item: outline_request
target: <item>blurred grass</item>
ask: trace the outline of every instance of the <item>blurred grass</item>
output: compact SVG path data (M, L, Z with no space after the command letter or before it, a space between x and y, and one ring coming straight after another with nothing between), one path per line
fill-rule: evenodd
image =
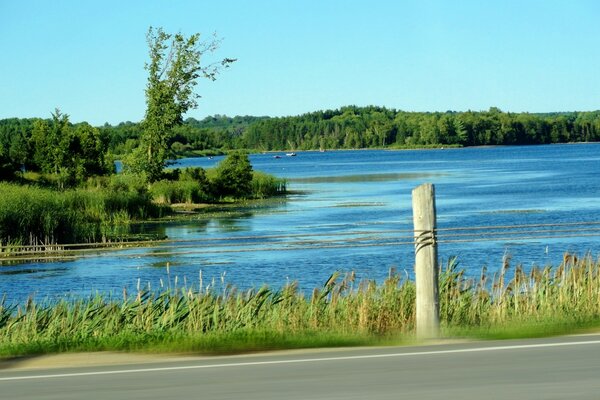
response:
M5 357L45 353L102 350L220 354L276 349L414 343L415 319L415 284L390 270L389 278L379 284L368 280L357 282L353 273L332 275L322 287L316 288L308 296L293 283L275 291L266 287L244 291L225 285L219 290L198 284L199 289L169 285L172 289L159 292L140 291L132 297L125 294L121 298L99 295L87 298L10 305L0 301L0 356ZM594 330L600 327L600 262L588 255L581 258L566 253L562 263L556 267L535 268L527 274L518 265L510 275L510 259L506 258L503 267L489 279L484 269L478 279L467 278L454 259L440 273L440 316L443 336L454 338L499 339L546 336Z

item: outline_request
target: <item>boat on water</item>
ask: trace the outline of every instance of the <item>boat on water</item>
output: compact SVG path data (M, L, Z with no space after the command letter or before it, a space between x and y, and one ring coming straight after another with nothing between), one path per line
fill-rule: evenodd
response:
M290 152L292 153L286 153L286 156L296 156L296 153L294 152Z
M282 157L278 155L274 155L273 158L278 159L280 159Z

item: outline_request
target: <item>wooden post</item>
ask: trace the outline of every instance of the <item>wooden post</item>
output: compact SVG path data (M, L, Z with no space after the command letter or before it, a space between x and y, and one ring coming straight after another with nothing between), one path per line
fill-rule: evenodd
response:
M415 246L416 305L416 323L417 337L421 339L431 339L439 336L439 299L437 255L435 191L433 184L423 184L412 190L413 215Z

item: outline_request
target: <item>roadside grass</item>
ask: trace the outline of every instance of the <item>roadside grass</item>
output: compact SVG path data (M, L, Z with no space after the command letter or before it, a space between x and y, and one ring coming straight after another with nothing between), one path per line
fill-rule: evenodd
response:
M173 332L148 333L144 334L127 332L123 333L117 333L109 337L91 339L79 342L65 339L57 340L41 340L25 343L15 343L5 344L0 347L0 360L22 356L64 353L109 351L132 352L154 354L174 353L186 354L225 355L266 351L316 348L369 346L399 344L403 342L397 338L388 338L365 335L315 331L290 334L276 331L242 329L232 332L189 333Z
M181 287L158 293L140 291L132 297L125 294L120 298L98 295L92 297L46 302L29 301L25 304L10 305L0 301L0 357L9 357L46 353L107 350L118 351L223 354L279 349L415 343L415 284L390 270L390 275L384 282L364 281L357 282L353 273L332 275L323 286L306 295L293 283L275 291L266 287L241 292L226 284L219 290L199 284L200 289ZM485 270L478 279L468 278L453 259L440 272L440 313L443 338L499 339L533 337L592 331L600 326L600 262L588 255L581 258L566 253L563 262L557 267L536 268L526 274L519 265L511 272L510 259L506 258L502 268L489 279Z
M550 319L538 321L534 321L519 319L510 320L495 326L443 327L442 332L442 337L463 338L467 338L485 340L499 340L518 339L547 337L577 334L600 333L600 317L591 318L586 320L580 320L576 318L565 317L561 319Z

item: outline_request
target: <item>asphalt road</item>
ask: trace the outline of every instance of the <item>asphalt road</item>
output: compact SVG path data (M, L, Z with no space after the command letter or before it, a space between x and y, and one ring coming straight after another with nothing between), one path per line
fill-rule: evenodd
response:
M5 369L0 371L0 399L171 399L175 398L196 399L459 399L600 399L600 334L532 340L468 343L424 346L312 351L209 358L186 358L175 361L111 366L77 367L27 370Z

